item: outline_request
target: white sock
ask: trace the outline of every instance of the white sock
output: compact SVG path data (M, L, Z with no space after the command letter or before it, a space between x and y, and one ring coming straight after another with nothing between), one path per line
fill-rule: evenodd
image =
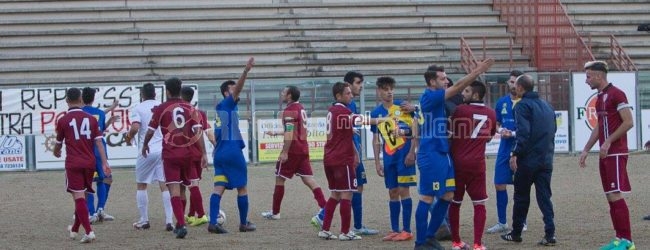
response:
M166 191L162 192L162 202L164 207L165 213L166 223L172 223L173 225L173 212L171 202L171 197L169 191Z
M148 217L148 195L147 190L138 190L137 189L136 198L138 209L140 213L140 222L144 222L149 220Z

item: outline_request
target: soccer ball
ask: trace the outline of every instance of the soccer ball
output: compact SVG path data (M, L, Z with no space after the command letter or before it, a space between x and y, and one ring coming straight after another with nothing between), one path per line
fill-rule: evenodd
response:
M222 209L221 211L220 209L219 214L217 218L217 223L220 225L224 225L226 221L226 214Z

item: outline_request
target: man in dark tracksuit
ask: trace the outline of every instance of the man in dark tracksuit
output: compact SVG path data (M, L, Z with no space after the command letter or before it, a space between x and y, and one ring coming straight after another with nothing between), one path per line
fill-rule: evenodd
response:
M535 183L537 203L542 213L545 226L545 236L539 243L540 245L551 246L556 244L553 206L550 199L552 195L550 185L553 167L554 145L554 138L556 130L555 111L546 101L540 99L538 93L533 91L534 81L530 75L521 75L515 82L517 95L522 99L514 107L515 120L517 131L515 136L516 142L511 154L510 165L515 174L514 181L513 230L507 234L500 237L507 241L522 242L521 233L529 210L531 185Z

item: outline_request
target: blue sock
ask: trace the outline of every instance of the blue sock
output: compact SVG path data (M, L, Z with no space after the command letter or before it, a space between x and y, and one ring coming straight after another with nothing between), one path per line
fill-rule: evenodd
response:
M450 203L450 202L443 199L438 199L433 207L431 211L431 216L428 227L426 233L426 238L434 237L436 232L443 222L447 213Z
M507 222L507 214L506 216L507 211L508 199L508 195L507 190L500 190L496 192L497 204L497 208L498 222L502 224L506 224Z
M401 201L402 210L403 216L403 230L410 233L411 231L411 227L412 207L412 200L411 198L407 198L402 200Z
M325 209L323 208L322 208L317 215L318 217L321 221L324 220L325 213Z
M242 195L244 196L238 196L237 198L237 202L239 211L240 223L242 225L246 225L247 223L247 217L249 206L248 196L246 195Z
M363 225L362 224L362 193L356 192L354 192L352 198L351 202L354 218L354 228L357 229L361 229Z
M108 184L104 183L105 189L106 190L105 193L105 197L103 197L103 207L102 205L103 209L106 205L109 195L111 187L111 184Z
M423 244L426 240L426 235L428 222L429 209L432 205L421 200L420 200L417 207L415 216L416 228L416 239L415 244L419 245Z
M106 190L106 184L105 186L103 182L98 182L100 181L96 182L97 192L97 210L102 209L103 209L105 204Z
M92 216L95 212L94 198L94 194L90 193L87 193L86 196L87 207L90 215Z
M219 213L220 207L221 195L214 193L211 194L210 200L209 223L213 225L217 225L217 220Z
M391 228L393 232L400 232L399 229L399 221L400 209L401 209L400 205L401 205L399 201L389 201L389 211Z

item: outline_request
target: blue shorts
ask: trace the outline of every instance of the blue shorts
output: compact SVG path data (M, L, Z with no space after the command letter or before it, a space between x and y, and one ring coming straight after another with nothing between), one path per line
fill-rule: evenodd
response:
M417 185L416 178L416 169L415 165L407 166L404 163L404 157L399 157L399 158L389 163L384 162L384 177L385 187L389 189L393 189L399 187L408 187Z
M418 169L420 173L419 176L419 186L418 190L420 195L429 196L440 198L446 193L455 191L455 181L453 165L450 157L448 153L432 152L425 153L420 151L417 156Z
M357 182L357 187L360 186L362 186L367 183L367 181L365 169L364 165L360 162L356 167L355 170Z
M513 185L514 173L511 169L509 164L510 156L509 154L505 155L498 154L496 159L494 179L494 184L506 184Z
M237 150L224 150L219 152L215 152L214 161L214 178L213 176L214 186L223 186L227 189L231 189L245 187L247 184L247 165L244 157L238 147Z
M93 181L96 182L103 182L104 179L109 178L109 179L112 178L112 175L110 175L106 176L103 170L102 162L100 157L96 155L95 168L95 172L93 176Z

